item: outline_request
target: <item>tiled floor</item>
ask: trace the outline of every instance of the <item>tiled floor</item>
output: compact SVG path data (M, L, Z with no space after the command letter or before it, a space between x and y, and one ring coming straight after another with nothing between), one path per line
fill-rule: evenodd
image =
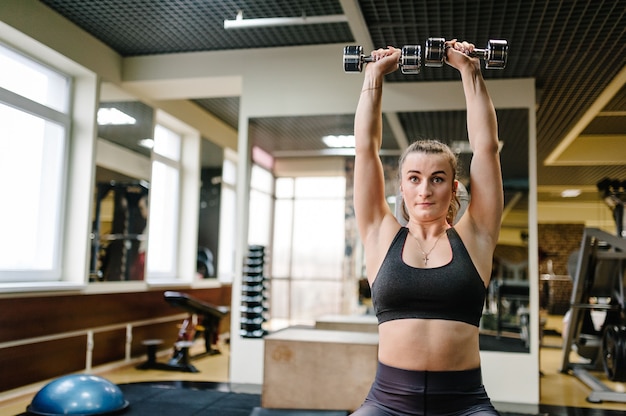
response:
M541 384L541 411L556 416L564 415L591 416L604 416L603 410L622 411L626 413L626 404L616 402L590 403L586 399L590 392L589 388L574 376L561 373L560 368L562 357L560 346L561 340L559 336L549 336L544 337L540 356ZM201 358L193 361L193 365L199 369L199 373L193 373L158 370L139 370L132 366L128 366L98 374L117 384L145 381L175 380L228 382L229 355L227 346L221 346L222 354ZM0 392L0 415L7 416L23 413L37 391L37 386L33 387L20 396L18 391L10 396L4 397ZM604 375L593 373L613 390L626 393L626 383L614 383L607 380ZM560 317L549 317L546 328L553 329L555 333L560 331ZM563 407L576 408L580 409L564 409ZM167 360L165 356L158 360Z

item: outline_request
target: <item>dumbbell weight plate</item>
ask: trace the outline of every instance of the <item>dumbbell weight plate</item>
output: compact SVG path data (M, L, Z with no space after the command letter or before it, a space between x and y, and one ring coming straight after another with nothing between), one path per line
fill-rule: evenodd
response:
M361 72L363 67L362 57L363 55L363 47L358 45L344 46L343 56L344 72Z
M404 74L419 74L421 65L421 47L418 45L404 45L402 49L400 61L401 72Z
M443 66L443 62L445 50L445 38L427 38L425 45L424 58L424 62L425 66L430 67L439 67Z
M508 52L508 42L505 40L489 40L486 51L487 53L485 59L485 69L503 69L506 67Z

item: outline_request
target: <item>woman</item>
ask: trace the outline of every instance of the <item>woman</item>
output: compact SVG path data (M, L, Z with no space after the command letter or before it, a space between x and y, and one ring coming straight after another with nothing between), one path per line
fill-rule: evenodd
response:
M463 216L452 226L458 205L455 193L457 188L455 156L447 146L435 141L422 141L411 144L400 159L400 189L406 226L401 226L386 202L383 169L379 154L382 138L382 112L381 105L383 77L398 68L400 50L391 47L372 52L374 61L366 65L363 87L355 116L356 145L354 199L357 224L365 250L367 275L379 324L379 362L376 378L364 403L354 414L359 416L380 415L497 415L482 384L480 365L478 326L491 273L493 253L498 239L503 206L502 180L499 157L496 114L481 74L479 59L468 56L475 45L454 41L446 42L446 62L460 72L466 100L468 137L473 154L470 170L471 200Z

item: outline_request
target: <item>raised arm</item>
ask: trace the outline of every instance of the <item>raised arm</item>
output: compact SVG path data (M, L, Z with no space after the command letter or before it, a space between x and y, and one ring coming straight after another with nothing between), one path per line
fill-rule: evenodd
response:
M378 240L378 233L385 218L393 215L385 200L385 187L383 169L379 154L382 141L382 91L384 75L397 69L400 50L393 48L376 50L371 55L377 60L366 64L363 85L356 111L354 124L355 142L354 191L355 214L360 235L367 248L368 242L374 242Z
M479 59L467 56L464 52L473 50L473 45L463 42L453 42L447 53L447 62L459 70L466 99L468 136L473 155L470 167L470 173L471 201L467 210L467 218L461 220L468 222L480 245L486 249L493 251L498 239L503 209L503 189L498 140L498 130L495 110L481 73Z

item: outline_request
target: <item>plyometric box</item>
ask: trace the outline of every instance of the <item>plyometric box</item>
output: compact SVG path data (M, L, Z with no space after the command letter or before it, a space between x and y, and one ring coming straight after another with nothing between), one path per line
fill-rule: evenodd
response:
M335 330L376 333L378 332L378 321L376 315L325 315L316 319L315 325L315 329Z
M353 411L362 404L374 379L377 366L378 335L373 333L314 329L288 328L265 337L264 370L262 397L262 407L278 409L299 409L342 410Z

